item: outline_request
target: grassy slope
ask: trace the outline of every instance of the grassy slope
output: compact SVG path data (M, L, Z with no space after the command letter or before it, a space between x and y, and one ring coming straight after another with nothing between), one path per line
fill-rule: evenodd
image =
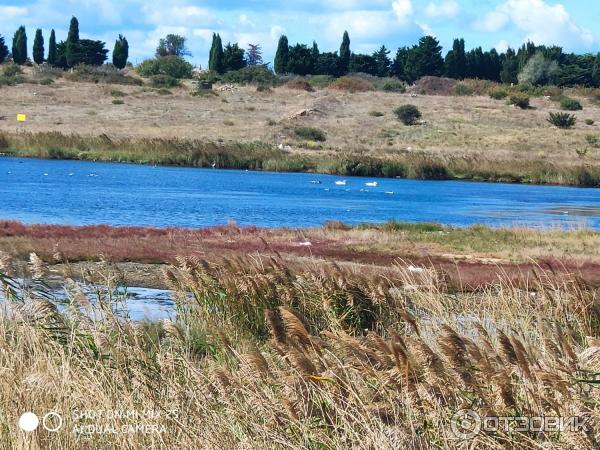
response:
M596 133L597 126L587 126L583 120L590 118L600 124L600 108L584 99L584 110L576 113L579 119L576 129L568 131L553 130L545 120L549 112L558 110L557 103L542 98L533 100L533 109L522 111L485 97L409 96L405 94L374 92L353 94L325 89L309 92L280 88L261 94L251 87L240 88L233 92L222 92L216 97L191 97L186 88L174 89L172 95L160 95L154 90L133 86L96 85L60 79L50 86L27 84L2 88L4 120L0 121L0 131L4 136L1 152L14 155L198 166L209 166L216 162L219 167L335 173L343 175L404 176L415 178L449 177L481 180L582 185L596 185L600 179L600 151L587 142L586 135ZM394 107L407 102L416 104L423 112L425 125L410 127L402 126L392 114ZM328 133L325 143L306 142L296 137L293 129L301 126L318 127ZM12 118L21 112L28 114L28 122L18 129ZM124 104L112 104L115 89ZM590 147L584 159L575 150ZM294 116L303 109L313 111L307 116ZM384 113L380 118L368 113L376 110Z

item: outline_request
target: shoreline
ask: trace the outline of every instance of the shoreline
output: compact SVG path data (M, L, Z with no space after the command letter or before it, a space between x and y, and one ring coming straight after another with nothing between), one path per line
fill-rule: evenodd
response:
M94 136L66 135L55 132L34 133L27 132L16 134L0 134L0 157L13 157L55 160L73 160L93 162L125 163L171 167L212 168L231 170L246 170L285 173L305 173L351 177L391 178L425 180L468 181L493 183L600 188L600 167L585 164L559 167L541 160L515 161L485 161L479 162L475 159L448 157L443 159L423 153L406 153L390 157L337 153L286 152L263 142L215 142L192 139L167 138L133 139L124 138L112 139L105 134Z

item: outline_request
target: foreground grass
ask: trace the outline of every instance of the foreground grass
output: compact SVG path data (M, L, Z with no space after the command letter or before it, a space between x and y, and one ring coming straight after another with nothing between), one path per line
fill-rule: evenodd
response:
M4 155L23 157L154 164L192 167L261 170L288 172L311 172L350 176L389 177L435 180L455 179L464 180L540 184L549 184L594 187L600 186L600 167L581 163L556 165L550 161L542 160L487 159L483 157L449 156L434 156L423 153L408 152L384 156L370 156L350 153L332 152L288 152L262 142L213 142L195 139L161 138L132 139L128 138L112 138L105 134L95 137L46 132L0 135L0 150Z
M411 272L393 264L370 274L356 268L312 261L295 268L276 258L235 258L216 263L198 258L183 258L163 274L178 298L176 320L150 324L134 322L116 313L121 301L110 294L115 274L106 266L98 303L87 297L73 281L66 282L71 301L61 313L45 295L46 266L32 254L29 287L23 290L16 281L1 277L8 297L0 317L0 397L4 413L0 417L0 440L9 448L71 449L82 448L200 448L387 449L482 448L488 449L597 448L600 395L595 388L600 361L598 293L573 279L539 271L527 292L504 282L476 294L447 294L443 278L436 271ZM472 409L482 416L583 416L592 418L588 431L543 433L505 431L482 433L466 442L451 434L451 417L460 409ZM39 430L26 434L16 427L19 415L28 409L41 416L51 410L61 414L65 423L57 433ZM2 271L11 271L11 260L4 258ZM96 433L90 426L119 432ZM114 413L92 418L99 411Z

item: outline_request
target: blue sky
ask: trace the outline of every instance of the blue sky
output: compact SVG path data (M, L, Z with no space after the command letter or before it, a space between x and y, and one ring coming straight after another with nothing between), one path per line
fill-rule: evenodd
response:
M553 1L549 0L390 0L297 0L292 2L248 0L78 0L38 0L22 1L0 0L0 33L10 45L13 33L20 24L27 26L30 48L36 28L41 27L47 40L51 28L56 28L58 41L65 38L71 14L77 16L80 22L80 34L84 37L105 40L111 50L118 33L123 33L130 41L130 60L135 63L152 56L159 38L171 32L187 36L193 62L205 67L213 30L219 32L225 42L238 42L245 47L249 43L261 43L267 60L272 60L278 37L284 32L292 43L317 41L322 51L338 50L343 30L349 30L353 52L371 52L382 44L393 50L400 46L414 44L421 35L431 34L439 38L446 51L454 37L464 37L468 48L480 45L486 48L494 47L503 52L507 46L517 46L528 40L541 44L558 44L568 50L583 53L600 51L600 5L594 0Z

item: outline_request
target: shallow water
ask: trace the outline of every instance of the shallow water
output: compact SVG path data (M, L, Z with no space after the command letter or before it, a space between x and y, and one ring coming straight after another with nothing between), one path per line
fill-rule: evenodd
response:
M242 225L303 227L320 225L329 220L339 220L349 223L376 223L389 220L438 222L444 224L463 226L479 223L495 226L520 225L535 227L567 227L585 225L600 230L600 189L481 183L453 181L423 181L396 179L377 179L378 187L369 187L365 184L376 180L365 178L347 178L346 186L334 183L345 179L336 176L148 166L124 164L9 158L0 158L0 219L13 219L29 223L139 225L162 227L172 226L197 227L223 224L233 220ZM319 180L322 184L311 184L312 180Z

